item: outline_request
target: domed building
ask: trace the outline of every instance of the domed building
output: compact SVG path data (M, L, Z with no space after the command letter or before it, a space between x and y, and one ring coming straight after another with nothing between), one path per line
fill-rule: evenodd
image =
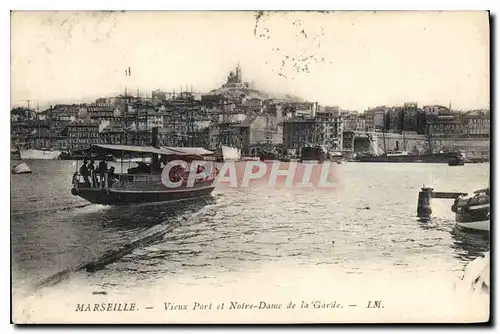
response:
M228 74L227 82L221 87L226 88L248 88L249 86L248 82L243 82L242 76L242 72L240 64L238 63L236 67L235 71L230 71L229 76Z

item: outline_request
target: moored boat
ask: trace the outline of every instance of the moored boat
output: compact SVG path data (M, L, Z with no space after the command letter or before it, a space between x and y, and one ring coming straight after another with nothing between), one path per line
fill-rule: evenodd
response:
M328 152L328 158L329 160L337 163L337 164L341 164L345 161L344 160L342 152L336 151L330 151L332 152Z
M55 150L50 150L28 149L21 149L20 152L20 158L23 160L58 160L61 154L61 151Z
M27 174L32 173L31 169L29 167L25 162L22 162L12 167L11 173L14 174Z
M465 165L465 159L464 159L460 157L457 157L452 159L448 162L449 167L450 166L461 166Z
M241 158L241 161L260 161L260 158L258 157L251 157L245 156Z
M118 205L138 203L166 202L193 199L210 195L214 188L215 170L213 164L208 164L207 171L201 179L196 179L192 185L188 184L189 173L198 171L176 169L174 174L169 174L170 181L179 184L174 187L166 185L161 165L176 160L181 160L187 163L200 160L210 161L212 159L205 157L214 153L203 149L193 148L188 149L180 148L158 148L151 146L103 145L93 145L91 148L92 152L111 154L118 158L130 153L136 156L140 155L151 158L152 164L143 163L135 168L131 168L125 173L115 173L113 168L102 173L87 173L85 169L74 175L73 180L72 194L83 198L92 203L108 205ZM174 171L175 167L169 170Z
M405 152L407 153L392 153L394 154L389 153L381 155L359 155L354 158L354 161L359 162L365 162L388 163L449 163L450 160L458 158L462 156L460 152L444 152L424 154L412 154Z
M11 160L21 160L21 158L20 153L18 149L11 148Z
M455 214L456 225L461 228L479 231L490 231L490 188L486 189L482 189L474 192L473 196L461 196L457 198L451 208L451 209Z
M328 154L325 148L321 146L315 145L317 146L305 146L301 148L300 153L300 162L302 163L308 161L312 161L321 163L327 160L328 158Z
M276 150L272 149L266 149L262 150L259 156L260 161L267 162L279 161L281 160L281 156Z

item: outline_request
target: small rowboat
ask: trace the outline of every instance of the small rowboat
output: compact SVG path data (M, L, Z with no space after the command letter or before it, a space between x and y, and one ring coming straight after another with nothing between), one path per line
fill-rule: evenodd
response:
M25 174L32 173L31 169L29 167L25 162L21 162L13 167L11 171L13 175L14 174Z

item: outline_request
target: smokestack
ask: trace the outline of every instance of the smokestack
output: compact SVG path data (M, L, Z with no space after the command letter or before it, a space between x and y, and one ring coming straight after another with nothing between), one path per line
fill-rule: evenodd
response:
M152 127L152 137L151 146L156 147L154 148L159 148L158 128L159 127Z
M152 141L151 145L156 148L159 148L158 128L159 127L152 127ZM153 169L160 170L160 162L159 155L155 153L152 158L152 163Z

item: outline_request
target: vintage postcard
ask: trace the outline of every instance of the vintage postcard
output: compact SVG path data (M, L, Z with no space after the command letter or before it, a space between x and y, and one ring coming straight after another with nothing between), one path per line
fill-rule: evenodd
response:
M101 324L412 323L476 323L490 320L490 19L487 11L187 11L12 11L11 16L11 184L12 322L19 324Z

